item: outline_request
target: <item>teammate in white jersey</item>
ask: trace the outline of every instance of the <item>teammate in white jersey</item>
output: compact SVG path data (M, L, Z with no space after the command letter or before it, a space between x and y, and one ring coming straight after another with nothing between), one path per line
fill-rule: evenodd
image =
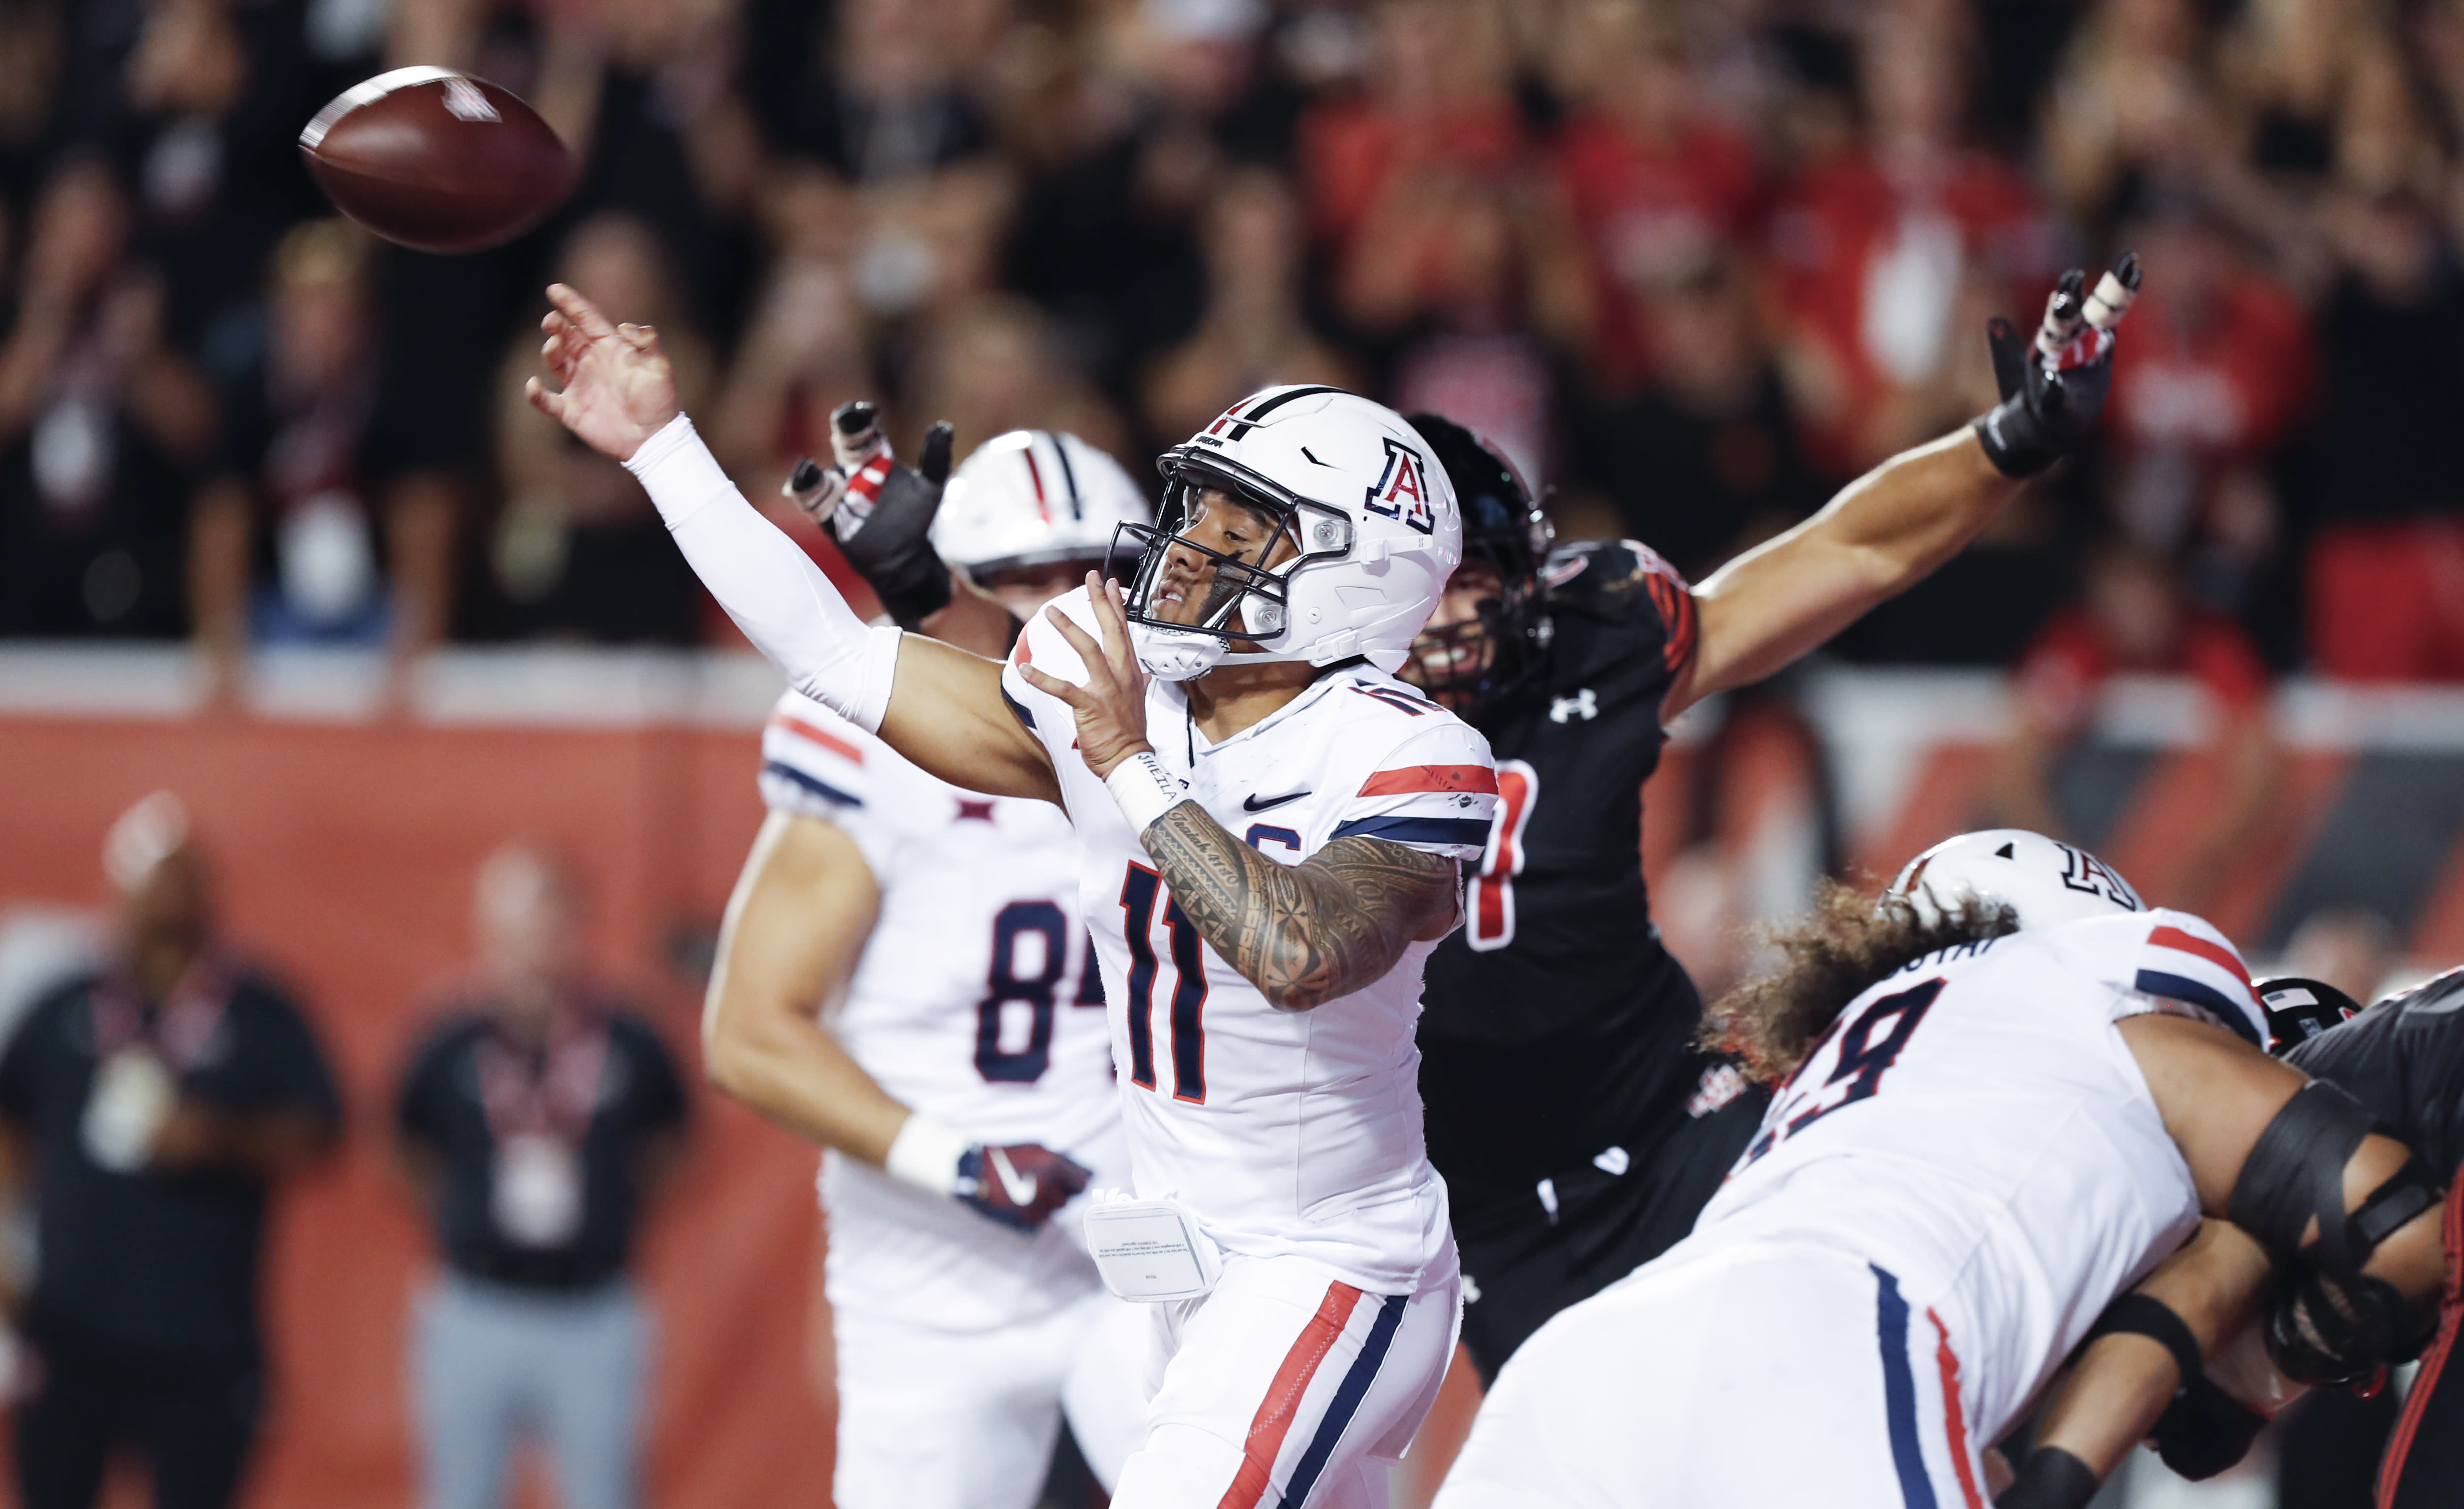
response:
M2265 1057L2265 1017L2233 946L2198 918L2143 907L2124 882L2088 854L2034 834L2001 830L1955 839L1915 862L1880 904L1839 888L1807 926L1779 939L1792 963L1715 1006L1709 1023L1779 1082L1760 1134L1686 1242L1545 1326L1503 1370L1438 1501L1440 1509L1538 1504L1908 1509L1985 1503L1983 1448L2009 1430L2111 1300L2198 1230L2202 1210L2268 1227L2234 1191L2248 1165L2288 1191L2289 1259L2303 1262L2304 1222L2343 1218L2346 1187L2372 1199L2404 1183L2402 1145L2360 1131L2320 1162L2306 1138L2269 1137L2271 1127L2304 1125L2335 1092ZM2420 1298L2438 1283L2436 1220L2418 1208L2391 1239L2343 1255ZM2335 1211L2305 1204L2325 1181Z
M831 1231L826 1261L840 1402L833 1500L844 1509L1025 1509L1044 1483L1074 1363L1092 1329L1114 1308L1082 1246L1076 1195L1088 1177L1125 1178L1098 966L1078 913L1076 850L1066 819L1045 802L968 793L928 775L827 708L788 690L765 729L760 787L770 813L731 902L703 1023L709 1071L719 1086L826 1148L821 1186ZM1028 615L1109 553L1116 525L1151 516L1145 497L1116 463L1074 436L1021 431L990 441L958 469L935 544L986 593L962 594L991 609L959 625L989 655L1007 649L1005 600ZM1088 1452L1117 1466L1130 1422L1105 1410L1100 1373L1081 1374L1070 1418ZM903 473L904 485L939 487L929 448L923 474ZM816 1014L833 996L841 998L827 1032Z
M864 626L812 563L744 501L683 419L653 332L612 326L576 292L555 286L543 357L561 392L532 383L533 402L639 475L689 561L737 622L798 686L945 780L1063 804L1078 831L1082 904L1095 927L1137 1195L1116 1227L1136 1236L1096 1253L1110 1287L1154 1299L1146 1428L1112 1498L1117 1505L1381 1503L1386 1474L1433 1399L1453 1347L1459 1286L1442 1187L1423 1152L1413 1042L1421 962L1459 919L1460 862L1481 854L1495 804L1495 774L1480 735L1392 677L1460 557L1461 522L1449 486L1418 434L1393 411L1328 387L1275 388L1243 401L1166 458L1165 528L1129 532L1144 548L1133 586L1072 593L1039 618L1007 667L919 636Z

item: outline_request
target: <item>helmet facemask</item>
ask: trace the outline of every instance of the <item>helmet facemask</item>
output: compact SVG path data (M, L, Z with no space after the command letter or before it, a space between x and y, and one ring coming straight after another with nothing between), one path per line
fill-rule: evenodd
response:
M1194 641L1213 641L1199 655L1172 654L1173 669L1150 662L1150 672L1170 679L1195 657L1211 664L1292 659L1264 647L1290 628L1289 578L1311 561L1343 558L1353 542L1352 520L1339 510L1290 492L1228 459L1181 448L1167 461L1170 482L1156 526L1123 522L1116 531L1115 556L1135 555L1136 565L1124 597L1130 623L1153 632L1141 639L1196 651ZM1192 538L1187 532L1198 493L1213 490L1272 522L1266 537L1255 551L1229 555ZM1184 550L1210 567L1199 612L1187 623L1156 615L1154 605L1175 549ZM1296 553L1272 566L1266 565L1288 541ZM1232 645L1246 643L1262 646L1258 651L1227 655Z
M1478 601L1476 617L1424 629L1412 645L1411 655L1397 674L1452 711L1467 714L1494 705L1521 687L1537 667L1550 621L1540 613L1536 564L1526 552L1516 560L1482 543L1466 543L1465 563L1484 562L1498 576L1498 591Z
M1512 462L1496 447L1457 423L1433 414L1408 415L1453 483L1463 519L1463 564L1484 563L1497 576L1498 591L1478 603L1477 617L1421 630L1398 674L1456 712L1468 715L1498 704L1522 687L1541 666L1551 624L1543 607L1539 572L1553 540L1553 531Z

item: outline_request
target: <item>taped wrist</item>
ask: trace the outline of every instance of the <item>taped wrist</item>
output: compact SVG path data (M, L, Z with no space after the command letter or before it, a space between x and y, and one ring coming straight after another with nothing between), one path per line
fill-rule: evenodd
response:
M973 1180L962 1177L963 1164L974 1146L963 1133L920 1113L911 1113L895 1137L884 1162L885 1170L901 1181L935 1194L956 1195L972 1192Z
M1153 751L1142 751L1121 760L1104 781L1134 833L1142 834L1160 817L1188 798L1185 783L1168 773Z
M2017 1473L2011 1488L1996 1501L1996 1509L2083 1509L2094 1498L2100 1486L2098 1478L2081 1458L2059 1447L2042 1446L2033 1451Z
M2098 1319L2080 1346L2082 1351L2101 1337L2116 1334L2135 1334L2156 1341L2170 1352L2178 1371L2174 1393L2177 1398L2205 1374L2201 1347L2186 1323L2166 1302L2144 1293L2129 1293L2114 1301Z
M2040 474L2062 457L2063 449L2052 442L2026 405L2024 391L2001 403L1972 423L1972 427L1991 464L2006 476L2023 480Z

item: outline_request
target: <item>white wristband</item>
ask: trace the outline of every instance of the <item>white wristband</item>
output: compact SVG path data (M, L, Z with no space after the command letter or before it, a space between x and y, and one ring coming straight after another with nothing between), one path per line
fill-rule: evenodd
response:
M1187 798L1186 783L1168 773L1155 753L1146 750L1119 761L1104 782L1135 833L1143 834L1150 825L1172 808Z
M640 481L671 531L708 503L736 492L735 486L701 438L688 416L681 412L645 442L622 464Z
M885 1159L885 1170L893 1177L933 1193L949 1196L959 1192L958 1162L974 1144L963 1134L920 1113L912 1113L900 1128Z

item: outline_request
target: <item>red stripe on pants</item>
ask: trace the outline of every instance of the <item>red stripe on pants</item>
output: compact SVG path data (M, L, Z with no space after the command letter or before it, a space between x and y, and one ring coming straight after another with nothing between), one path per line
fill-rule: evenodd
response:
M1971 1468L1960 1392L1958 1361L1948 1343L1947 1330L1937 1312L1928 1308L1926 1315L1938 1335L1937 1360L1944 1395L1947 1444L1968 1509L1985 1509Z
M1363 1291L1335 1281L1280 1366L1253 1420L1246 1438L1243 1463L1217 1509L1256 1509L1269 1490L1271 1472L1306 1392L1321 1362L1343 1332Z

